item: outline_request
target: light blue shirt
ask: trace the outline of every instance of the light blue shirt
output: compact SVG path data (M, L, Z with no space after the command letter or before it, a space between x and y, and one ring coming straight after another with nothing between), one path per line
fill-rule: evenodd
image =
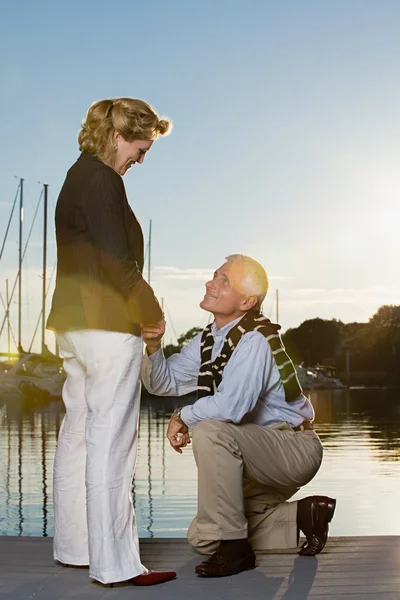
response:
M182 407L181 418L189 427L193 427L204 419L212 419L235 423L251 423L269 426L285 421L291 426L297 426L305 420L314 420L314 410L309 400L302 393L294 402L286 403L284 387L269 344L261 332L254 331L245 333L233 352L224 369L221 383L214 395L202 397L193 404ZM166 359L161 349L149 357L145 352L142 371L143 382L149 392L161 396L179 396L196 391L201 361L200 346L201 334L199 334L179 352ZM218 330L214 322L212 326L214 341L212 353L212 362L217 357L222 348L226 334L241 319L237 319Z

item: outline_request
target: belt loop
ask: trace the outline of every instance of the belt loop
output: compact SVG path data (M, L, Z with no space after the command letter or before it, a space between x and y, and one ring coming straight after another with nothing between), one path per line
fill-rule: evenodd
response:
M309 430L313 430L314 428L312 422L307 420L302 422L300 425L293 427L293 430L296 432Z

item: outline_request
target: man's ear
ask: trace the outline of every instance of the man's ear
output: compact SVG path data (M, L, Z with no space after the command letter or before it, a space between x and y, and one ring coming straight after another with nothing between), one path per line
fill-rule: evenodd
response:
M241 310L246 311L250 310L256 305L258 300L257 296L247 296L242 302L241 305Z

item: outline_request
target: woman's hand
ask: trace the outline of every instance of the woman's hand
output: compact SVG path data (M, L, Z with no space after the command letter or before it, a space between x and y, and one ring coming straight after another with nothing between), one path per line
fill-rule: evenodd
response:
M148 355L151 355L158 351L161 347L161 341L164 334L165 333L166 323L164 319L163 319L154 324L146 324L140 323L141 327L143 340L146 343Z

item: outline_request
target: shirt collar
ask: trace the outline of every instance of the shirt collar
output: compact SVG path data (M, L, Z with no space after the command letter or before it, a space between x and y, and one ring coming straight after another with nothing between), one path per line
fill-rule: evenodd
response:
M231 322L219 329L217 327L215 321L212 323L211 332L214 338L225 337L230 330L231 329L244 317L242 316Z

